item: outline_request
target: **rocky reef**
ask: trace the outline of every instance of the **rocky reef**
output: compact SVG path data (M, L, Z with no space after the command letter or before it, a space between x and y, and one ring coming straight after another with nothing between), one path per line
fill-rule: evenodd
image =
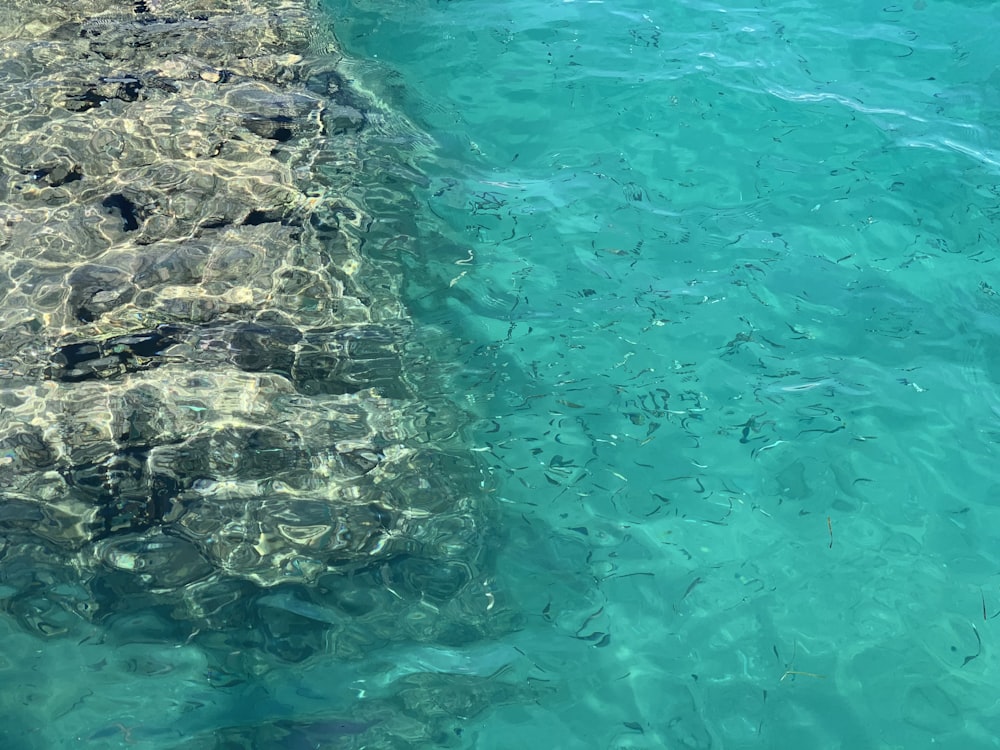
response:
M371 645L406 639L462 644L498 627L487 567L497 533L484 473L455 438L462 417L433 394L440 389L399 296L398 269L365 252L375 220L361 186L370 108L339 72L336 45L306 1L117 0L14 1L0 12L0 421L0 607L30 631L50 637L130 612L161 619L191 637L228 648L235 642L295 662L320 651L356 658Z

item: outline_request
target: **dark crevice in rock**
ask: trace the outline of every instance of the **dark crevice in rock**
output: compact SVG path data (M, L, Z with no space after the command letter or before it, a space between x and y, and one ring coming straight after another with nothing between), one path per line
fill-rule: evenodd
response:
M172 509L180 489L177 483L169 477L158 474L151 475L149 464L150 447L143 443L120 448L102 461L75 465L61 471L68 485L95 506L98 529L93 529L95 540L127 530L134 531L147 529L162 522Z
M81 112L89 110L98 107L109 99L97 93L95 89L88 89L85 93L77 95L71 95L67 97L66 109L70 111Z
M308 331L304 332L292 326L236 323L228 325L187 328L166 324L151 332L112 337L104 340L73 343L57 348L46 374L49 379L67 382L109 379L160 366L167 361L161 354L169 347L182 343L193 351L206 352L205 365L214 359L210 349L223 354L214 361L227 362L246 372L271 372L290 380L299 392L307 395L355 393L370 387L391 398L403 398L409 394L401 376L400 336L390 328L374 325Z
M280 213L273 210L253 210L247 216L241 224L248 226L255 226L267 223L284 223L284 216Z
M123 225L123 231L129 232L138 229L139 225L139 220L136 205L122 194L112 194L105 199L101 204L104 208L108 209L108 213L114 214L116 212L121 218Z
M117 99L127 103L149 98L148 91L152 89L175 95L181 91L171 78L148 74L128 74L99 77L96 83L88 84L84 93L68 95L64 106L70 111L82 112L99 107L102 103Z
M59 164L59 166L48 168L42 168L28 172L36 181L40 185L46 187L58 187L65 184L83 179L83 174L79 167L75 165L68 167Z
M255 114L247 116L244 120L245 127L258 136L280 142L287 142L295 136L292 126L294 121L291 116L283 115L267 116Z
M151 333L118 336L96 342L84 342L66 345L58 348L52 358L52 363L45 375L50 379L65 382L77 382L96 379L106 379L127 373L150 369L164 363L159 356L163 350L178 342L173 336L178 330L169 326L162 326Z

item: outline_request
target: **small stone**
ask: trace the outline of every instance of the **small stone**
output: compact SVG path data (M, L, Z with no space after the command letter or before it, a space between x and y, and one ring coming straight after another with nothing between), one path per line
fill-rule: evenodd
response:
M221 73L215 70L203 70L200 74L201 79L208 82L213 83L217 83L222 79Z

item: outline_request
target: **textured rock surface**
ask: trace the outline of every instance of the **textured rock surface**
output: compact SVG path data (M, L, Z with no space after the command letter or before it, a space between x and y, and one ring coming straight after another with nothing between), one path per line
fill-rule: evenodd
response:
M247 615L242 605L256 589L297 582L303 607L319 604L343 614L337 650L355 654L365 640L380 637L473 637L487 605L481 568L491 523L475 462L431 439L454 433L453 417L428 406L412 372L411 325L397 299L397 281L359 252L372 217L353 198L366 125L363 100L346 88L304 2L61 1L5 3L0 15L0 546L8 610L37 633L63 633L73 618L98 618L109 610L169 605L175 618L222 630ZM288 659L310 652L284 639Z

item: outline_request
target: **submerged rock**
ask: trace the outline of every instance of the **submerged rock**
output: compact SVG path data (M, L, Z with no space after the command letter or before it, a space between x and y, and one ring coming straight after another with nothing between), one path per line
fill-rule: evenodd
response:
M73 618L96 620L134 608L166 607L191 629L241 627L255 595L271 614L261 644L296 659L309 652L289 636L303 618L323 627L366 613L366 624L347 627L345 637L433 638L435 633L486 626L485 568L495 533L477 462L430 435L452 436L456 417L433 403L433 375L396 293L400 283L360 252L372 224L356 187L367 120L361 102L334 70L306 0L212 3L210 11L182 0L127 4L101 0L53 0L39 17L35 3L9 3L0 33L0 349L0 548L8 587L33 592L18 621L40 634L67 632ZM90 596L39 600L39 581L70 583ZM291 582L327 592L319 603L265 592ZM295 727L305 737L330 727Z

